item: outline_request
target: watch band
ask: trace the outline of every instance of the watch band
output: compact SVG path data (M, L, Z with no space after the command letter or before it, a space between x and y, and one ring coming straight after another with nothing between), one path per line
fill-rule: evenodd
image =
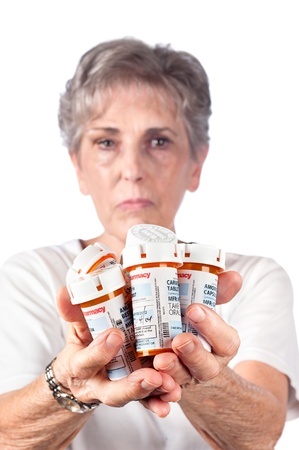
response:
M72 412L79 413L84 413L93 410L99 406L101 402L100 401L91 403L86 403L82 402L75 397L71 392L69 393L63 391L62 389L63 387L56 379L53 372L52 366L56 358L54 358L51 363L46 366L45 373L45 378L50 390L51 390L54 397L56 399L60 406Z

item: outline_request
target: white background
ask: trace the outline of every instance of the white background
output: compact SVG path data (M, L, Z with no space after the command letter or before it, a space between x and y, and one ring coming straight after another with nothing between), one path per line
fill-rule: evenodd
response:
M81 54L100 41L133 35L150 43L171 43L173 47L194 53L201 61L209 74L213 104L213 115L211 123L211 146L198 193L187 196L177 220L177 233L181 238L219 246L229 251L273 256L289 272L295 290L295 313L299 331L298 230L298 175L299 43L299 17L296 0L266 1L223 1L169 0L85 1L65 0L55 1L11 0L0 5L0 147L1 151L0 178L1 212L0 264L11 254L26 248L61 242L75 237L88 238L99 233L100 227L89 199L80 195L66 149L61 144L57 122L58 99L67 79L71 77ZM288 424L276 449L291 450L298 448L296 427L299 423L298 419Z

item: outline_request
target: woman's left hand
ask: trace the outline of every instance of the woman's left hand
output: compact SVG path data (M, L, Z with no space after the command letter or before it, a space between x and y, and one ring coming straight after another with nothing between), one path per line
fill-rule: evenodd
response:
M176 336L173 340L172 347L174 353L167 352L156 355L153 362L155 369L161 372L166 373L173 377L178 384L183 385L192 382L202 382L207 381L217 376L223 368L227 366L230 360L234 357L238 350L240 343L237 331L226 323L215 311L201 304L195 303L187 308L186 312L188 319L192 325L198 332L210 345L212 349L211 352L205 349L199 339L191 333L182 333ZM232 299L240 289L242 284L241 276L237 272L231 271L220 273L218 283L217 304L221 304L226 303Z

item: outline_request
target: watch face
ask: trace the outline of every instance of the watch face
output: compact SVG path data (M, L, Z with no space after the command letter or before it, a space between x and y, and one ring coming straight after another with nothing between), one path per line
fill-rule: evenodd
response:
M77 401L74 397L69 395L70 394L62 393L63 392L56 394L56 398L59 404L63 407L71 411L72 412L85 412L86 408Z

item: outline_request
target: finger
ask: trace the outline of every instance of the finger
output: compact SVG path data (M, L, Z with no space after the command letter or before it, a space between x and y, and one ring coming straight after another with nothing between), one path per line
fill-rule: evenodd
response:
M65 285L58 290L56 298L56 302L59 314L65 321L70 322L78 322L85 321L80 305L72 305L69 294Z
M151 411L161 418L165 418L170 412L171 408L169 403L165 402L158 397L148 397L148 398L141 400L140 401L141 404L147 409Z
M224 365L227 365L230 360L236 353L240 343L238 334L235 329L226 324L214 311L207 307L197 304L192 304L186 311L188 318L194 327L206 340L212 346L212 352L206 351L198 338L190 333L183 333L176 336L173 341L173 350L187 367L194 378L203 381L210 379L216 376Z
M157 396L164 401L169 402L176 402L180 400L181 396L181 388L179 384L174 380L172 376L166 373L160 372L159 372L162 378L162 385L150 394L152 395L150 396Z
M140 400L140 403L146 408L150 410L160 417L165 417L169 414L170 410L170 403L177 402L181 399L182 388L177 384L176 384L174 389L169 393L162 394L158 396L154 395L147 396L146 398ZM161 391L158 389L151 394L154 394L159 391Z
M100 369L104 368L116 355L119 351L124 343L124 335L119 329L111 328L102 332L85 348L81 349L81 351L77 351L70 360L70 366L73 380L78 380L79 384L81 380L85 380L96 376Z
M119 380L98 380L95 378L91 381L92 395L93 396L109 406L119 407L124 405L131 401L143 399L151 395L159 389L162 389L164 395L169 394L171 398L177 399L178 385L166 374L162 375L152 368L147 368L134 371L128 376ZM174 389L175 393L173 398L171 394Z
M159 374L155 369L142 369L129 376L122 380L123 386L121 391L117 391L117 382L114 380L111 385L104 368L118 352L124 341L124 337L120 330L116 329L112 329L102 333L85 349L77 353L71 361L71 379L68 383L72 392L78 396L87 396L99 399L103 402L115 406L114 402L118 402L117 406L121 406L131 400L138 400L150 394L158 395L166 401L178 401L181 395L179 385L167 374ZM87 382L85 381L95 379L95 381Z
M178 383L176 383L175 388L170 392L163 393L164 389L159 389L155 391L160 392L160 395L158 395L159 398L165 402L170 403L168 402L172 402L172 403L180 401L182 392L181 387Z
M189 370L189 376L182 380L182 384L190 382L192 378L202 381L206 381L211 379L218 375L220 370L218 362L213 355L205 349L199 339L190 333L183 333L176 336L173 341L173 350Z
M185 310L188 319L201 336L203 336L212 347L215 354L224 357L232 358L237 353L240 343L239 337L237 332L233 327L229 325L214 311L204 305L194 304Z
M238 293L242 286L242 277L238 272L234 271L225 271L220 273L218 277L217 300L217 304L223 304L228 302Z
M58 354L55 363L54 371L55 375L62 385L68 387L76 397L76 394L80 400L80 394L87 395L91 392L88 386L88 379L100 375L104 379L108 379L105 367L119 351L124 341L124 335L120 330L112 328L101 332L98 337L86 347L80 340L71 342L70 341L63 351Z
M189 382L191 377L189 371L187 368L178 357L175 353L171 352L164 352L156 355L153 361L154 368L160 372L160 373L164 373L169 375L180 385Z

